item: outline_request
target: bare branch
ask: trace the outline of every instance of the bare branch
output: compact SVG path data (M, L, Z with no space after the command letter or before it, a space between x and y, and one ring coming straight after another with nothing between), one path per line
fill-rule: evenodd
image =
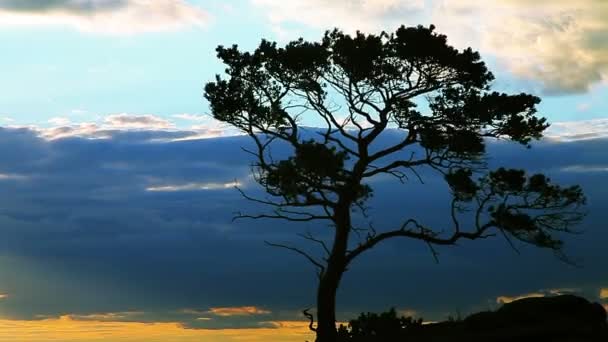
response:
M347 264L349 263L359 255L364 252L372 248L379 243L390 238L400 237L404 237L421 240L428 244L441 245L454 245L458 240L465 239L472 240L486 238L496 235L487 232L490 228L494 227L494 222L489 222L484 225L479 227L473 232L468 232L456 231L450 236L445 238L441 237L438 232L422 225L413 219L408 219L399 229L385 232L378 234L370 234L365 242L361 243L358 247L351 251L347 257ZM411 225L416 229L406 228Z
M318 275L321 276L325 271L325 266L321 263L316 260L306 252L296 247L291 246L282 244L272 243L267 241L263 241L268 245L274 247L286 249L290 250L299 254L303 256L315 266L318 268Z
M314 317L313 315L309 313L310 308L309 308L302 311L303 315L309 319L309 330L316 332L317 330L314 326Z
M315 238L310 232L305 233L307 234L298 234L298 236L321 245L327 256L331 254L330 250L324 241L320 239Z

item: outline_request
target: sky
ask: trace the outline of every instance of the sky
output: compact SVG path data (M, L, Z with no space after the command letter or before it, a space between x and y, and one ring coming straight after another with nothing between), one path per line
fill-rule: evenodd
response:
M550 253L523 246L518 255L500 238L440 249L440 263L436 264L425 245L408 241L392 241L359 260L346 275L338 297L338 317L344 321L363 311L382 311L390 307L431 320L492 308L521 296L575 293L608 305L608 235L605 225L608 203L608 55L608 3L604 0L357 0L197 0L0 0L0 193L0 309L0 341L168 341L303 341L312 338L299 311L314 306L315 270L297 255L265 246L263 240L294 242L313 249L296 235L310 230L322 236L326 229L315 225L231 220L235 211L261 209L238 195L235 184L252 193L261 193L249 174L250 157L240 149L252 142L212 118L202 93L204 85L224 70L215 53L216 46L236 44L250 51L264 38L284 44L299 37L315 41L329 28L376 33L403 25L434 24L456 48L476 48L496 76L494 89L513 93L528 92L543 98L538 111L552 123L544 138L528 150L505 143L490 144L491 163L544 172L565 184L581 184L589 200L587 217L580 227L584 234L566 238L567 252L581 267L567 266ZM370 205L380 224L390 224L407 212L432 222L439 220L450 201L440 178L427 174L425 184L400 185L381 179L373 184L377 192Z

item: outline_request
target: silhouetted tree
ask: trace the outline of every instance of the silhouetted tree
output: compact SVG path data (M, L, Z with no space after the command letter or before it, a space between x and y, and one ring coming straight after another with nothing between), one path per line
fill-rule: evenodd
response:
M336 292L344 273L354 259L382 242L392 238L402 237L419 240L429 245L435 256L433 245L453 245L460 240L482 239L501 232L510 242L514 239L559 252L563 244L555 232L570 232L570 227L583 218L579 208L585 201L579 186L559 187L542 174L528 175L522 170L500 169L488 172L484 157L487 139L506 139L528 146L530 140L540 138L548 123L535 115L540 98L526 94L510 95L490 91L490 83L494 78L476 52L470 49L460 51L447 44L446 36L437 34L432 27L399 27L394 33L348 35L338 30L328 31L320 42L311 42L300 39L279 47L276 43L263 40L254 52L241 52L237 46L217 48L218 56L227 67L224 74L206 85L205 94L215 118L236 127L252 138L255 148L247 151L255 157L254 176L269 194L268 198L255 198L243 193L246 198L273 207L272 212L259 215L242 214L238 217L283 219L290 221L327 221L333 229L333 241L325 241L310 234L302 236L323 248L328 255L320 259L295 246L270 244L292 250L304 256L318 268L317 315L317 342L331 342L336 340L335 313ZM418 178L421 167L434 170L443 176L453 195L449 216L452 227L431 227L410 216L387 231L371 226L356 243L350 235L361 230L353 226L352 217L354 210L364 208L373 191L368 182L376 176L390 175L405 183L410 175ZM389 146L379 146L377 139L387 129L400 129L403 137ZM315 116L320 126L314 139L302 128L302 119L308 115ZM272 155L271 147L278 143L290 146L293 154L284 160ZM424 111L416 108L423 103L429 105ZM462 218L466 212L470 219L464 222Z

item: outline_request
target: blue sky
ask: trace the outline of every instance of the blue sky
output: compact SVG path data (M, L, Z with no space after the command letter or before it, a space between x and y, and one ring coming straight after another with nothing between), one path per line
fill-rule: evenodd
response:
M445 1L382 1L371 11L373 1L352 2L302 1L286 2L245 1L200 1L178 2L181 10L134 27L119 21L137 20L140 16L158 16L158 12L169 11L158 2L154 5L134 5L112 8L94 16L86 12L73 12L60 7L38 14L33 9L17 11L6 4L2 16L4 24L0 24L0 38L3 44L0 114L6 124L47 125L49 119L61 117L74 122L88 122L115 113L149 114L172 120L181 128L193 123L171 117L176 114L206 114L208 109L201 96L202 84L223 70L214 53L215 46L236 43L246 49L252 48L263 38L284 41L302 36L315 40L326 29L336 26L352 31L358 28L357 23L364 22L362 29L374 32L384 29L393 29L401 24L434 23L459 48L470 46L479 49L498 76L496 84L499 88L543 94L542 111L553 121L568 121L601 118L608 108L605 59L606 49L595 26L587 30L579 21L588 20L596 7L605 10L600 1L582 1L576 7L563 0L563 8L552 5L534 7L544 22L536 24L533 12L525 26L515 27L510 39L493 24L494 20L515 21L526 8L526 2L501 0L485 9L496 19L480 14L479 6ZM133 13L109 23L106 17L127 9ZM573 14L580 7L585 10L570 23L564 18L570 8ZM512 14L499 16L491 7L510 7ZM555 54L567 47L571 54L557 59ZM333 18L336 22L315 20L321 17ZM562 78L555 78L554 73L567 74ZM369 14L358 13L366 8ZM519 51L523 45L530 50Z
M372 253L347 274L339 299L340 318L350 318L360 311L383 310L392 305L432 319L443 319L452 314L495 307L498 301L521 295L575 292L597 301L608 286L606 249L608 233L603 231L608 199L608 47L608 4L603 0L498 0L481 3L473 0L235 0L231 1L141 0L0 0L0 193L0 334L0 341L7 336L27 336L37 329L44 332L31 341L52 340L52 331L70 326L76 331L102 329L107 322L120 322L126 325L107 327L116 341L152 341L156 330L132 324L149 321L174 334L177 342L206 338L212 341L231 341L246 331L254 340L270 340L277 328L295 340L302 340L299 311L314 304L315 271L296 256L264 246L263 240L297 241L296 233L320 227L257 222L230 222L235 209L257 209L231 188L235 181L252 192L259 191L249 176L248 157L239 149L250 141L212 119L202 95L203 85L224 69L214 54L217 45L239 44L244 50L253 49L263 37L283 43L295 38L318 39L325 30L336 26L350 32L392 30L401 25L434 24L457 48L477 48L497 77L494 88L510 92L531 92L543 98L539 111L553 123L545 139L528 151L518 146L491 144L492 164L523 167L544 172L564 183L581 183L589 197L589 217L582 226L586 234L568 240L569 253L585 265L579 269L562 264L548 252L524 248L519 256L500 240L441 249L441 263L436 265L425 246L410 242L390 244ZM429 176L426 186L412 185L418 199L412 203L402 200L401 188L379 180L373 206L387 222L405 208L431 221L446 207L436 198L448 198L438 179ZM64 341L95 341L94 337L75 334L64 337ZM133 337L126 331L142 331Z

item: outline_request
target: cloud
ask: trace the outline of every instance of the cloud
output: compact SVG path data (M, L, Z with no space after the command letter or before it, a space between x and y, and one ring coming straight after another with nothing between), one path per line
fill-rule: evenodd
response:
M273 322L273 327L266 327L251 329L190 329L177 322L149 322L145 323L97 320L79 320L70 315L64 315L58 318L50 318L36 321L0 319L0 341L7 341L49 342L53 341L72 342L91 342L105 340L116 342L163 342L167 341L180 342L213 341L234 342L243 341L244 335L250 342L297 342L305 340L311 340L315 338L307 328L307 322L299 322L283 321Z
M412 0L407 1L391 0L342 1L308 0L285 1L277 0L252 0L253 4L260 7L280 35L291 38L301 35L296 25L321 29L329 29L335 26L351 32L358 29L367 32L386 30L393 31L398 25L436 24L439 32L447 34L450 43L461 48L470 46L481 51L484 56L493 55L501 65L518 78L535 82L547 93L551 94L587 92L592 85L608 80L608 20L608 3L604 0L583 0L579 1L563 0L552 1L542 0L501 0L485 2L474 0L451 1L447 0L424 1Z
M151 186L146 188L147 191L156 192L165 192L188 191L211 190L231 189L235 187L241 185L237 182L229 182L227 183L192 183L169 185L159 185Z
M82 31L112 34L129 34L158 31L173 30L190 26L202 26L208 21L209 17L207 13L201 9L182 0L47 0L33 1L11 0L0 0L0 26L25 25L57 25L70 26Z
M118 135L124 136L129 135L142 137L146 136L149 141L179 141L203 139L222 136L231 136L241 134L234 129L210 117L206 117L202 120L197 120L198 124L192 125L186 129L178 129L173 121L157 116L148 114L141 115L137 114L122 113L108 115L95 122L71 122L68 118L58 117L50 119L51 127L25 126L15 125L11 128L23 128L38 132L39 136L49 140L72 138L77 137L91 139L109 139ZM197 118L200 116L187 114Z
M99 11L104 12L102 11L114 10L128 5L128 1L124 0L41 0L32 1L14 0L0 0L0 8L11 11L22 12L44 12L63 11L77 13L91 13Z
M588 112L592 106L591 105L590 103L584 102L586 103L581 103L577 105L577 111L580 112Z
M48 120L49 123L54 125L57 126L62 126L69 125L70 123L70 119L65 117L55 117Z
M190 121L206 121L210 120L210 117L206 115L200 115L184 113L182 114L176 114L172 116L178 119Z
M562 171L566 172L581 173L589 172L602 173L608 172L608 167L607 165L601 166L596 166L576 165L573 165L562 168Z
M298 256L265 246L263 240L291 243L316 253L315 246L299 239L296 234L309 230L319 238L329 238L331 231L322 225L292 224L254 220L232 222L235 211L253 214L266 212L263 207L243 199L236 190L186 191L194 185L223 187L236 179L247 187L248 194L263 198L265 193L251 182L249 164L254 160L240 148L252 148L250 138L241 136L175 141L176 137L190 136L192 131L131 129L107 131L107 139L74 136L49 140L32 128L0 128L0 174L25 176L0 179L0 192L11 196L0 196L0 288L11 297L1 302L3 316L16 320L25 328L27 321L69 314L67 322L82 327L95 321L73 323L76 319L103 320L129 312L144 313L115 319L142 322L175 322L192 329L215 329L271 326L275 322L303 319L299 309L314 305L315 270ZM605 174L563 172L569 165L608 165L608 138L572 141L552 140L535 143L531 150L505 143L490 144L490 163L546 172L562 184L580 183L589 197L589 214L582 228L586 233L567 239L569 256L585 258L584 269L572 269L561 264L545 251L528 248L515 255L504 241L498 238L476 243L465 242L458 248L438 248L442 261L437 266L423 243L400 241L382 247L354 263L341 290L340 320L354 318L343 312L380 311L390 307L414 308L426 319L441 319L441 313L456 307L464 309L501 293L530 293L529 287L540 289L579 286L572 279L584 284L594 284L593 297L605 280L600 270L608 268L606 258L599 258L608 240L603 228L608 207ZM372 185L376 192L369 205L378 230L401 221L408 213L428 225L443 225L449 211L449 193L439 177L426 170L420 170L426 184L411 182L402 185L382 179ZM448 281L460 294L456 298L442 289ZM106 123L102 120L89 130L100 135ZM396 134L388 133L379 143L394 141ZM165 186L174 191L150 191L146 189ZM182 308L204 308L199 312L188 314ZM0 341L9 334L0 325ZM284 145L272 151L285 156ZM55 318L49 324L64 324ZM404 200L404 194L416 194Z
M500 296L496 298L496 304L507 304L521 299L530 298L534 298L551 296L555 296L567 294L576 294L580 295L583 291L579 288L556 288L552 289L545 289L535 292L528 293L514 296Z
M506 304L522 299L528 298L532 298L545 297L546 295L545 293L535 292L534 293L530 293L514 296L500 296L496 298L496 303L499 304Z
M368 31L388 26L393 26L415 18L424 8L425 1L421 0L366 0L360 1L338 0L295 0L291 1L269 0L252 0L253 5L260 7L267 15L277 32L288 32L291 23L296 23L321 29L332 29L327 25L332 25L349 31L360 30ZM291 32L290 35L297 34L299 32Z
M115 114L105 117L104 121L110 128L125 129L166 129L173 128L174 124L167 120L151 115L141 115L119 114Z
M8 174L0 173L0 181L5 180L24 180L28 179L28 176L24 175L16 174Z
M88 321L111 322L119 322L130 321L136 317L144 315L144 313L139 311L127 311L125 312L97 313L92 314L80 315L76 314L72 315L68 315L70 319L80 321Z
M473 0L447 2L434 14L440 28L445 21L448 34L462 26L469 27L475 24L475 31L479 41L479 48L485 53L489 53L497 57L500 63L507 67L510 72L521 78L540 82L545 92L551 94L587 92L593 84L608 80L608 40L604 39L608 34L608 23L605 19L608 15L608 4L603 0L591 0L571 1L567 0L549 1L517 0L500 0L482 4Z
M572 141L608 137L608 118L601 118L597 119L562 122L556 122L552 123L545 133L545 136L551 139L556 139L564 141Z
M222 317L242 316L261 315L266 315L271 313L271 311L263 309L253 306L244 306L242 307L218 307L212 308L207 312L210 314Z
M0 294L0 300L8 298L8 295L6 294Z
M600 289L600 298L603 299L608 299L608 288L604 288Z

